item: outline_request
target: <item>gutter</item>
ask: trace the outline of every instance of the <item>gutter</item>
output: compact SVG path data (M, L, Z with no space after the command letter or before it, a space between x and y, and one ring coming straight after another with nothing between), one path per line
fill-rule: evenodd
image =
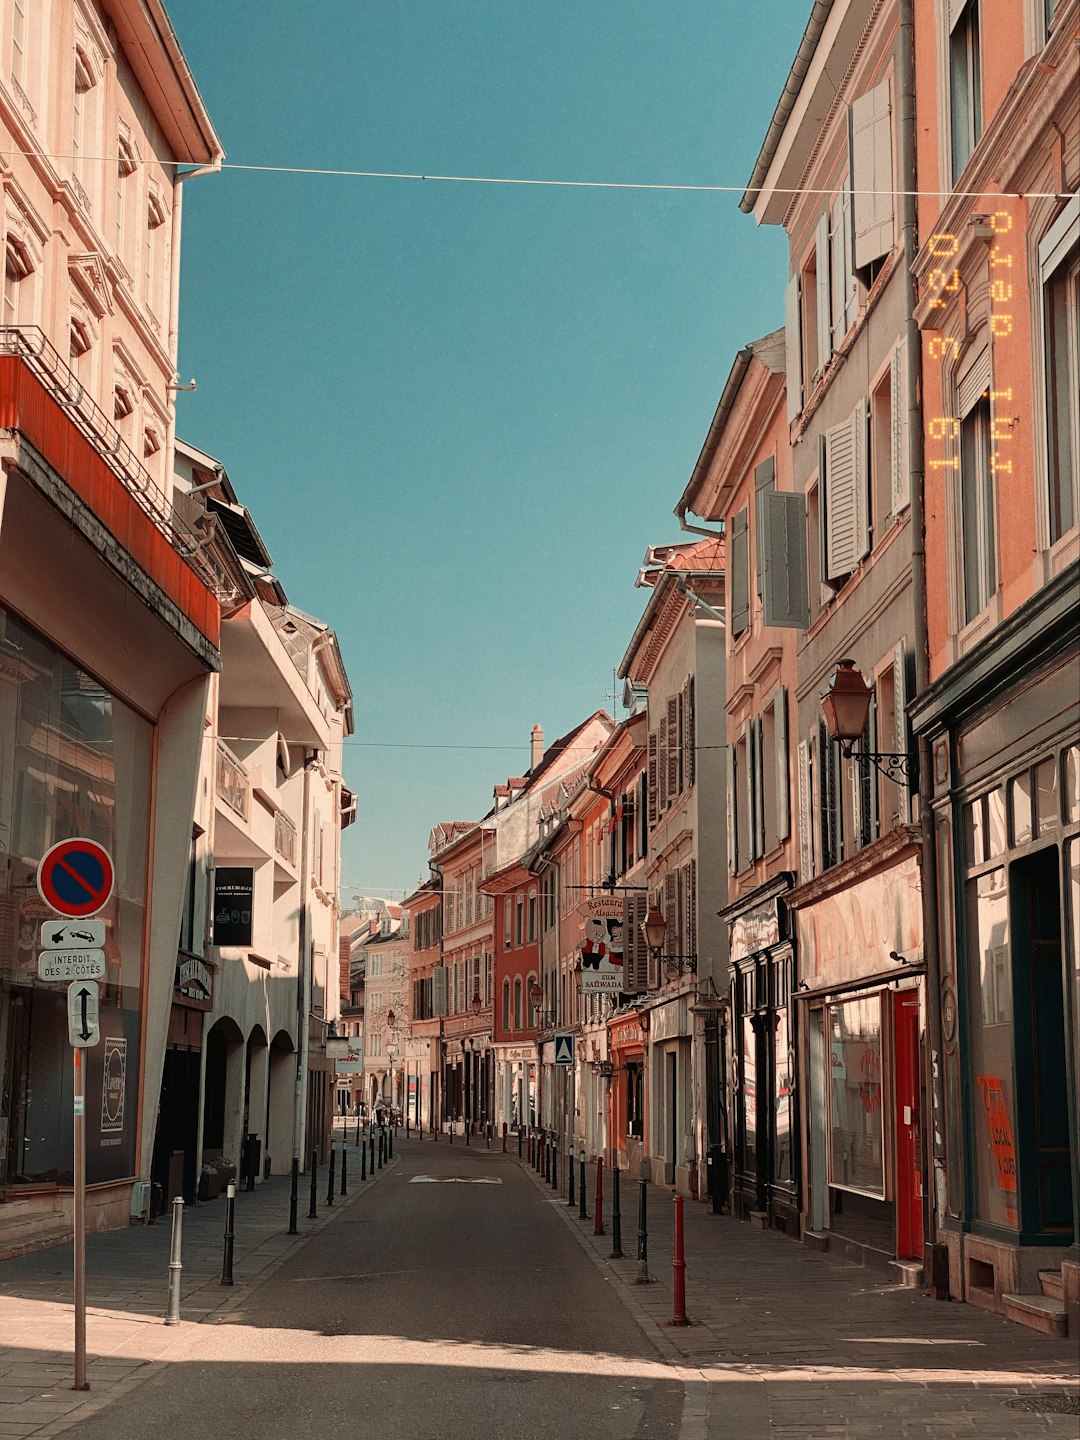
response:
M784 88L778 101L750 180L738 206L745 213L752 212L761 193L763 183L775 157L782 135L799 96L819 40L834 5L834 0L814 0L814 6Z
M690 523L684 518L689 508L689 496L703 480L714 458L739 390L754 354L753 345L748 345L738 351L720 398L707 436L691 476L674 510L683 531L715 538L724 533L723 527L720 531L708 530Z

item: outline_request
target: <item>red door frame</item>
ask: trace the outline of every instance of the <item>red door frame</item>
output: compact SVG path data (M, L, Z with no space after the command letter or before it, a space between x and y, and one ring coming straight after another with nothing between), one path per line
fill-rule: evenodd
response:
M902 1260L922 1260L924 1243L922 1182L919 1048L920 1020L919 992L915 989L902 989L894 993L893 1015L894 1085L895 1107L897 1258Z

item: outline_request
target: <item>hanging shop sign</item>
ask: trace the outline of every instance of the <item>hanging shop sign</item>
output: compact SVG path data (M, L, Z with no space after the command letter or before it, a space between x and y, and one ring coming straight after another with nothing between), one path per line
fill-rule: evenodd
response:
M213 944L220 947L245 947L251 945L253 936L253 882L254 872L252 867L219 867L214 873Z
M621 897L606 896L583 901L576 907L583 920L583 937L579 949L581 960L581 979L580 988L582 994L618 994L624 990L624 905Z

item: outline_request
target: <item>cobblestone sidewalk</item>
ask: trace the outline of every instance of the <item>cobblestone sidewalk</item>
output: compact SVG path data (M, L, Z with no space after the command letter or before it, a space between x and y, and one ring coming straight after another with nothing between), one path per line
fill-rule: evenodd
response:
M1037 1436L1076 1440L1080 1433L1080 1356L1075 1338L1052 1340L967 1304L937 1302L872 1270L812 1252L780 1233L757 1229L694 1201L684 1203L686 1328L671 1326L674 1306L674 1197L670 1189L646 1185L648 1284L637 1284L638 1181L621 1176L622 1259L612 1259L611 1176L604 1176L603 1235L595 1235L595 1165L586 1168L587 1220L568 1205L564 1174L560 1194L548 1193L668 1358L701 1372L700 1402L685 1412L682 1440L944 1440L1028 1440Z

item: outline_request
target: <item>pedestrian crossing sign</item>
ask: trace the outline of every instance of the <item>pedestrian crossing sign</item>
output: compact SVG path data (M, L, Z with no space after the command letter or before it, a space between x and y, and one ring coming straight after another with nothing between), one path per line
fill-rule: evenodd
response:
M569 1066L574 1064L574 1037L572 1033L561 1033L554 1036L555 1051L555 1064Z

